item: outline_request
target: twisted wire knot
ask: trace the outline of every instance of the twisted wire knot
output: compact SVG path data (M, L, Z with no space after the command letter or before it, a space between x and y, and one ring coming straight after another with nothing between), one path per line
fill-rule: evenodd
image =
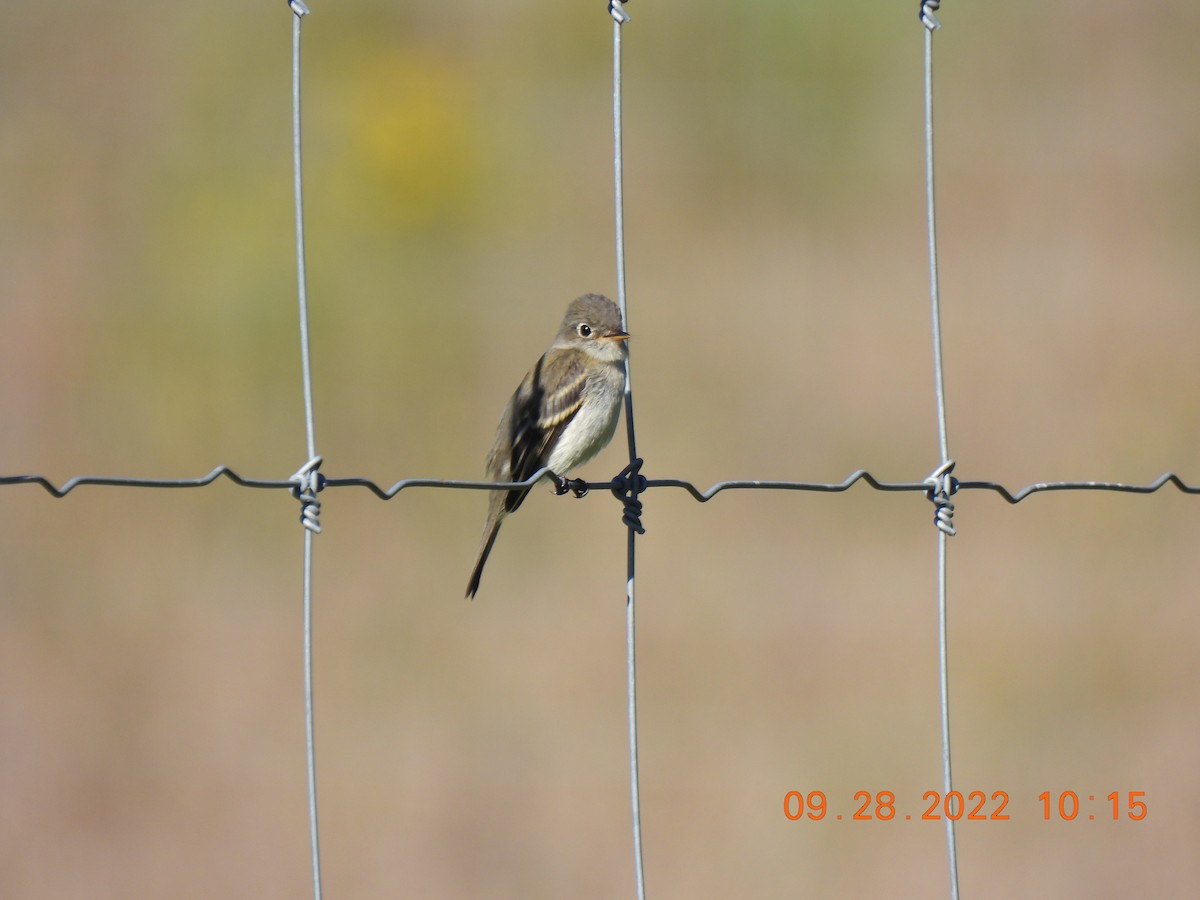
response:
M612 494L624 503L623 523L640 534L645 534L645 529L641 523L640 517L643 505L637 497L647 489L647 479L639 473L644 460L636 458L613 479Z
M609 5L609 12L611 16L618 25L622 25L630 20L630 16L625 11L621 0L610 0Z
M297 17L300 18L310 13L310 11L306 4L301 0L288 0L288 4L290 8Z
M325 476L318 471L323 458L315 455L289 479L293 484L292 493L301 503L300 520L304 527L315 534L319 534L322 530L319 518L321 505L317 495L325 486Z
M952 460L945 460L924 482L928 487L927 496L935 506L934 523L939 530L949 536L956 535L956 529L953 523L954 506L950 498L958 490L958 480L951 475L956 463Z
M936 18L935 13L940 7L940 0L922 0L919 16L924 26L931 32L941 27L940 21Z

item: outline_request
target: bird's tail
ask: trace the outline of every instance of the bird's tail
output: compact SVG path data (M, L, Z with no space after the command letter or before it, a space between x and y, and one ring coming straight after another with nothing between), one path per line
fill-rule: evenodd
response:
M483 569L498 534L503 515L498 515L489 524L480 548L479 554L468 584L465 596L469 599L473 599L478 590Z

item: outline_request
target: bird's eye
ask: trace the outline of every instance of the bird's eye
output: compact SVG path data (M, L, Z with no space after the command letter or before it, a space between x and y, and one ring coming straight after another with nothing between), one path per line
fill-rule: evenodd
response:
M577 327L577 331L579 335L586 338L592 335L592 327L586 323L580 323Z

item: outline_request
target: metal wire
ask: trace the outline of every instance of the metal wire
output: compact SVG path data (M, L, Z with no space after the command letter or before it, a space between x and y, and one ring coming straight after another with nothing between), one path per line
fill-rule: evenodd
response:
M222 464L200 477L171 479L112 476L77 476L59 484L40 474L0 476L0 486L36 485L57 499L64 498L77 488L86 486L176 489L205 487L223 478L240 487L295 491L296 483L292 478L272 479L249 478ZM857 469L841 482L820 482L777 480L728 480L714 483L704 490L689 480L672 478L646 479L641 489L673 488L683 490L700 503L708 502L722 492L746 490L842 493L860 483L878 492L906 492L929 493L929 480L894 482L881 480L866 469ZM976 491L994 492L1013 506L1035 494L1069 491L1095 491L1150 495L1171 484L1185 495L1200 495L1200 485L1190 484L1174 472L1166 472L1150 482L1142 484L1107 481L1072 481L1038 482L1013 490L994 480L952 480L953 492ZM535 486L549 471L542 469L522 482L500 482L420 477L403 479L384 487L370 478L354 476L335 478L320 476L322 490L354 487L366 489L382 500L392 500L404 491L416 488L482 490L508 490ZM621 489L626 482L619 478L605 482L578 481L579 486L591 491Z
M637 900L645 899L645 883L641 828L636 689L635 590L636 536L643 531L638 514L641 505L636 496L643 480L633 477L627 481L632 487L626 507L627 540L626 625L627 691L632 832ZM625 330L629 330L626 282L624 235L621 28L630 18L619 0L610 0L608 10L613 22L613 125L614 147L614 213L616 270L618 302ZM629 356L627 356L624 400L627 441L631 470L640 465L637 455Z
M938 648L943 777L943 796L950 797L953 789L950 724L949 715L947 554L949 537L954 535L952 495L954 491L953 470L954 464L949 451L942 346L935 208L934 134L933 105L933 32L941 26L934 13L940 5L939 0L922 0L920 16L924 29L924 112L926 197L931 317L937 415L941 463L929 478L929 497L935 504L935 523L938 529ZM955 825L956 816L946 815L945 820L947 858L951 899L958 900L959 894Z
M321 900L322 892L321 884L315 756L312 648L312 578L313 538L320 530L318 494L323 484L318 471L321 459L316 450L307 296L302 177L301 105L300 81L301 77L301 22L310 11L302 0L288 0L292 14L292 129L298 306L302 375L308 460L292 478L296 497L301 503L301 520L304 525L303 590L303 657L306 757L312 878L314 900Z

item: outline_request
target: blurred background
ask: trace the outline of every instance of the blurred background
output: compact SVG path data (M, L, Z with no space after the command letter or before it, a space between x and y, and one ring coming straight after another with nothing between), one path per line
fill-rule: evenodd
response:
M915 2L634 2L624 31L628 280L639 449L650 477L840 480L860 466L887 480L920 481L939 462L929 330L922 155L922 33ZM252 478L286 478L306 460L295 304L290 145L290 15L284 3L45 2L4 5L0 59L0 474L198 476L223 463ZM611 25L604 3L314 3L304 26L305 168L317 440L327 476L478 478L502 406L576 294L614 291L611 184ZM0 892L5 898L304 897L309 891L301 663L301 531L292 497L224 483L177 492L84 487L57 501L36 486L3 487L0 536ZM1167 469L1200 483L1200 328L1199 5L1187 0L1137 7L1118 1L950 3L935 41L939 219L950 448L961 479L1150 481ZM625 716L624 535L617 503L598 492L579 502L538 491L503 530L476 601L462 600L486 505L479 492L408 490L389 502L349 489L326 492L315 566L316 739L325 891L329 897L619 897L633 894ZM650 493L638 546L639 704L647 887L653 897L946 896L942 824L919 821L924 791L941 790L936 653L936 539L926 499L857 487L841 496L728 492L701 507L680 491ZM966 897L1190 897L1200 873L1198 500L1169 488L1156 495L1040 494L1012 507L990 492L960 494L949 562L952 730L958 788L1009 794L1008 820L960 823L959 870ZM858 790L896 794L897 821L851 822ZM782 803L790 790L828 795L825 821L788 821ZM1146 819L1111 821L1110 792L1146 791ZM625 464L622 436L581 475L604 481ZM1079 793L1081 816L1058 822L1057 797Z

